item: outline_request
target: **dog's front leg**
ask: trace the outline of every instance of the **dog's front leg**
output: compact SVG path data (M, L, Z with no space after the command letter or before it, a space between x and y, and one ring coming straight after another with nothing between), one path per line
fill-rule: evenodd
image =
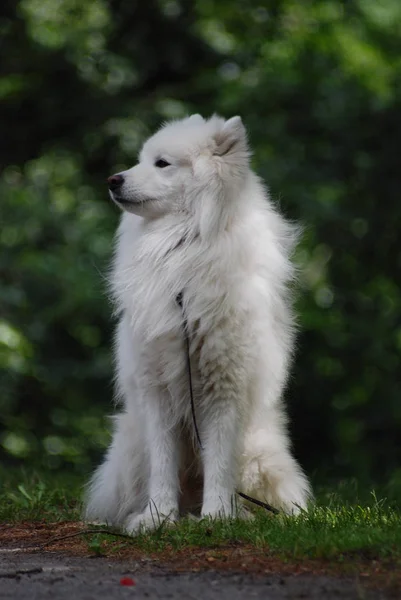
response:
M240 419L240 404L244 397L244 373L237 352L231 353L227 347L223 332L218 339L214 338L208 341L203 350L200 366L202 385L202 398L200 414L201 438L203 449L204 490L202 512L202 516L225 517L236 514L235 489L237 484L238 464L238 456L241 424Z
M235 494L237 465L236 454L236 442L238 417L236 407L225 402L221 402L219 406L215 406L203 421L202 426L204 478L204 486L202 516L227 517L233 515L235 511Z
M154 389L144 395L144 407L146 412L147 428L147 449L149 453L150 473L148 490L149 494L149 503L144 513L133 515L126 521L126 528L129 532L134 533L142 529L151 529L157 527L166 521L176 521L178 513L179 479L178 475L179 467L179 437L174 424L169 419L168 400L165 391Z

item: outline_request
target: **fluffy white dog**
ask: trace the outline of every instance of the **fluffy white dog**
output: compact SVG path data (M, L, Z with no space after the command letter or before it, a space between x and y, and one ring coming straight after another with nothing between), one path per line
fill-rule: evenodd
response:
M119 229L112 284L119 320L115 342L117 391L124 408L114 419L114 435L104 461L96 471L89 486L85 518L121 526L133 533L144 527L153 527L162 519L176 520L181 512L199 507L203 516L219 517L232 515L239 507L234 500L236 489L290 513L306 507L311 491L306 477L291 454L282 395L289 369L294 337L290 284L295 273L290 258L297 236L296 229L282 218L270 201L262 183L251 170L245 129L239 116L226 120L216 116L206 120L197 114L182 120L168 123L143 145L139 165L109 178L110 196L124 211ZM203 448L198 447L192 415L184 327L185 320L190 342L190 357L196 419ZM182 293L182 309L176 299Z

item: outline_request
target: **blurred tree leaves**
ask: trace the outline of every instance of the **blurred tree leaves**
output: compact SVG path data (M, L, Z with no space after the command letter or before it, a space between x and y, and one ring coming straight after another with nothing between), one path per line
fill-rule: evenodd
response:
M294 373L288 392L296 450L308 468L323 472L386 477L400 462L401 389L400 364L401 349L400 234L401 221L399 148L401 137L401 4L396 0L312 1L278 0L262 3L252 0L151 0L145 3L129 0L4 1L0 10L1 60L0 96L3 120L1 195L0 319L1 423L0 443L6 456L28 459L56 468L69 465L85 469L107 437L102 416L111 407L111 323L106 280L118 212L109 204L103 182L108 174L133 164L142 141L161 121L191 112L241 114L249 129L256 169L269 182L272 195L288 216L303 221L306 233L298 257L303 267L299 302L302 330Z

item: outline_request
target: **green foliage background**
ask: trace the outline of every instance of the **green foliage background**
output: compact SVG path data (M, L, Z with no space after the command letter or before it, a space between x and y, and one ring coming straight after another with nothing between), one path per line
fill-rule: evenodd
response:
M111 359L110 353L112 325L105 284L118 212L108 201L105 177L134 163L142 141L163 120L192 112L241 114L249 130L256 170L268 181L273 196L287 215L305 223L305 237L298 254L303 268L299 304L302 331L293 375L287 395L296 452L308 470L325 477L336 475L386 479L401 488L400 450L401 402L400 362L401 350L401 199L401 3L397 0L305 0L146 0L3 0L0 10L2 144L1 148L0 257L0 446L4 461L88 471L108 439L104 415L112 410Z

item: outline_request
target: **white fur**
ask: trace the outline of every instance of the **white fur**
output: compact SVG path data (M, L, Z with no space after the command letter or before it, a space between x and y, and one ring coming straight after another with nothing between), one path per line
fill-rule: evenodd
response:
M118 233L112 285L119 321L115 345L118 396L124 407L115 419L113 440L102 465L96 470L89 487L85 518L104 520L134 533L143 526L152 527L161 518L175 519L179 516L180 486L186 473L190 493L195 485L197 472L204 476L201 515L222 516L234 513L236 489L268 502L290 514L306 507L311 492L307 479L290 452L282 394L287 379L294 339L290 284L295 273L289 258L297 238L296 229L281 217L269 199L266 190L250 168L246 133L239 116L226 121L215 116L208 120L195 116L167 124L144 144L138 165L122 173L125 183L110 196L124 211ZM197 421L204 450L198 450L192 420L183 328L183 315L175 299L181 290L191 343L190 351ZM163 169L154 165L159 158L171 164Z

